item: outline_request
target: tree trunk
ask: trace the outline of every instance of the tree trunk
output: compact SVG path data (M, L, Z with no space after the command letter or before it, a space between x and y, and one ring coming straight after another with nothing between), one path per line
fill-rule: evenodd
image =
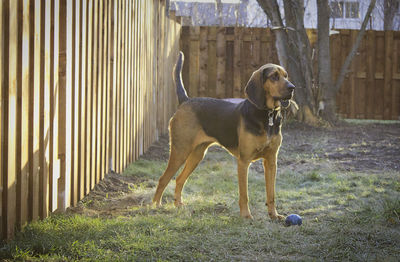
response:
M330 47L329 36L329 24L330 8L328 0L317 0L318 20L318 42L317 46L318 52L318 73L319 99L320 103L319 106L319 110L321 117L331 123L335 123L337 121L336 112L336 91L332 88L331 67Z
M308 122L312 124L317 124L317 119L315 116L317 112L316 107L316 99L313 80L314 80L314 76L312 66L312 57L311 59L312 51L311 46L304 25L304 0L284 0L284 6L288 38L289 40L289 47L294 56L295 59L290 59L288 63L296 63L301 74L303 83L302 88L296 90L296 101L301 105L300 113L300 117L303 117L305 122Z
M399 5L398 7L399 3L398 0L384 0L384 30L386 31L393 30L393 22L397 9L398 11Z
M287 52L288 46L287 48L288 39L284 27L280 13L278 3L274 0L275 1L258 0L258 2L261 7L271 21L272 27L274 31L276 38L276 43L275 43L280 63L284 68L287 68L287 62L288 56Z

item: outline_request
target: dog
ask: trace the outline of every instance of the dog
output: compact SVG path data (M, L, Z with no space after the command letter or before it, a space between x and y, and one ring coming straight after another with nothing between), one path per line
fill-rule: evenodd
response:
M160 206L163 193L168 183L180 167L185 163L183 170L176 179L175 197L174 204L178 207L183 205L181 195L182 189L187 179L203 158L209 146L213 144L218 144L224 148L237 159L240 217L253 219L248 204L248 167L254 161L262 158L266 185L266 204L270 218L281 220L285 217L277 213L275 202L275 184L277 165L277 155L282 142L281 125L282 118L280 110L284 107L288 107L293 96L295 87L288 79L288 75L283 67L273 64L267 64L262 66L252 74L245 88L247 99L220 99L200 97L194 98L189 98L184 87L181 73L185 55L180 51L173 73L178 98L179 106L169 123L170 145L170 154L167 168L159 180L153 200L156 206Z

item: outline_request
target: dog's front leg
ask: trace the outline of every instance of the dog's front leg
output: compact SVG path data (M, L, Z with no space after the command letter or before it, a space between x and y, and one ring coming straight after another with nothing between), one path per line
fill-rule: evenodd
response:
M275 199L275 182L276 178L277 162L277 156L276 152L271 152L265 157L263 162L265 179L266 185L266 194L267 200L266 204L268 207L268 213L271 219L277 219L281 220L284 219L284 216L278 214L276 210Z
M238 159L238 173L239 195L239 201L240 213L241 217L252 219L253 218L250 212L248 205L248 168L250 163L249 161L245 161Z

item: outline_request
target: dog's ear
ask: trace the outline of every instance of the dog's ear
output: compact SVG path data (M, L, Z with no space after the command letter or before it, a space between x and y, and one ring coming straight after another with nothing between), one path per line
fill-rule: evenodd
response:
M249 100L258 108L261 109L265 109L266 103L266 92L263 87L264 79L263 80L264 76L263 71L255 71L252 75L247 84L245 88L245 91Z

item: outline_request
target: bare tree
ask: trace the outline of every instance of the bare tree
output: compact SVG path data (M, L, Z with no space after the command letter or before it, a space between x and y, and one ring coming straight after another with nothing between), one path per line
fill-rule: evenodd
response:
M399 0L384 0L383 4L384 22L384 30L393 30L393 24L394 18L396 13L399 8Z
M336 83L332 82L331 75L329 45L329 27L330 9L328 0L317 0L318 14L318 43L317 47L318 57L318 83L315 82L315 77L312 67L311 46L304 27L304 0L283 0L285 17L285 25L283 21L277 0L257 0L260 5L272 23L272 28L275 32L276 36L276 46L280 63L287 68L292 79L296 86L301 87L296 90L296 99L300 107L299 119L310 124L317 124L318 120L318 112L322 111L322 118L332 124L336 122L337 118L335 113L336 109L336 94L343 82L349 66L357 51L365 32L366 27L372 11L375 6L376 0L371 0L355 43L342 66Z

